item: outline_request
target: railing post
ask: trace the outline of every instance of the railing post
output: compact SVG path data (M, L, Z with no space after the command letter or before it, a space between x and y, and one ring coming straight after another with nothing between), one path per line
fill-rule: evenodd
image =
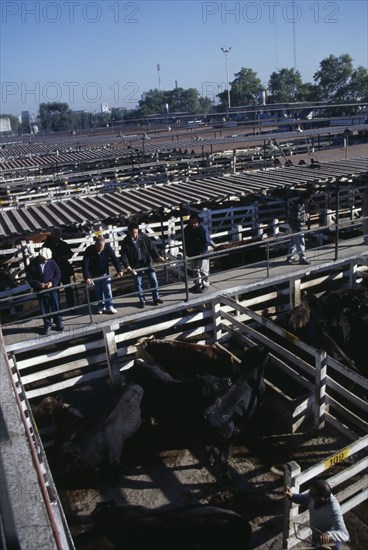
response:
M184 231L183 216L181 213L180 217L181 231L182 244L183 254L184 277L185 289L185 296L186 294L185 301L188 302L189 300L188 280L187 269L187 261L185 244Z
M121 384L120 372L119 368L118 359L117 345L116 344L115 333L110 327L103 330L105 346L107 362L108 369L109 375L113 385L117 385Z
M339 236L339 215L340 203L339 182L340 184L339 179L337 179L336 184L336 206L335 211L336 209L335 230L335 256L334 260L337 261L338 259Z
M290 536L291 532L290 523L293 516L297 515L298 507L293 507L291 502L287 497L284 500L283 534L283 544L282 548L287 550L288 546L288 540ZM284 465L284 491L288 487L293 488L295 493L299 493L299 483L295 478L300 474L301 470L300 466L294 461L291 461Z
M325 425L326 392L327 363L327 353L323 350L318 350L316 354L315 361L315 406L314 421L315 427L319 430L323 429Z
M212 307L213 325L214 341L217 342L219 341L222 335L221 320L221 304L219 298L217 297L217 298L212 300Z

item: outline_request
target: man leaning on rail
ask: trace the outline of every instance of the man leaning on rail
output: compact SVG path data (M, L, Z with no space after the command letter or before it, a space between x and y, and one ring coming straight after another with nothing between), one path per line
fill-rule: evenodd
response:
M292 490L287 486L284 496L295 503L308 507L310 520L310 527L312 531L312 542L318 549L320 545L333 545L329 546L338 550L342 549L342 542L347 542L349 539L349 534L346 527L340 505L336 497L332 495L330 486L324 479L315 479L310 485L308 491L300 494L293 494Z
M87 247L83 255L82 268L83 276L85 281L88 286L94 285L98 304L97 314L101 314L105 313L116 314L117 310L113 307L112 295L111 278L109 274L109 265L111 260L116 270L118 278L122 278L123 274L119 261L115 253L109 244L105 240L104 236L100 236L95 239L95 243Z

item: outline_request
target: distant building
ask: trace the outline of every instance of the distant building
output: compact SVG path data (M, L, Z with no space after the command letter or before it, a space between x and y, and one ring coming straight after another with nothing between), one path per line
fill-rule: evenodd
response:
M27 133L31 133L32 132L33 124L35 124L35 116L29 111L22 111L21 114L21 120L22 128L23 132Z
M108 103L101 103L101 113L110 113L110 111Z
M11 126L10 118L8 117L0 117L0 133L7 133L12 131Z

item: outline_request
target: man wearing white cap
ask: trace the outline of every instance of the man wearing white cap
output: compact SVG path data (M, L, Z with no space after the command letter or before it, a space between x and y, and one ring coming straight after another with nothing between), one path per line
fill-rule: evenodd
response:
M59 286L61 277L61 273L57 264L52 258L52 251L48 248L44 247L39 250L39 255L30 262L26 269L26 273L27 279L34 291L39 293L37 297L40 306L40 310L43 317L44 327L41 333L46 336L50 333L52 324L51 315L56 326L56 330L60 331L64 330L62 317L60 313L52 313L60 310L59 297L59 290L53 290L46 292L42 292Z

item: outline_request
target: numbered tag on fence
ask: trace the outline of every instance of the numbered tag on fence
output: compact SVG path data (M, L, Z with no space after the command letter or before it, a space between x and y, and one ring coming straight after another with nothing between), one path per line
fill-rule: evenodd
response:
M332 467L341 462L349 456L350 452L350 448L347 448L329 458L325 463L325 469L328 469Z

